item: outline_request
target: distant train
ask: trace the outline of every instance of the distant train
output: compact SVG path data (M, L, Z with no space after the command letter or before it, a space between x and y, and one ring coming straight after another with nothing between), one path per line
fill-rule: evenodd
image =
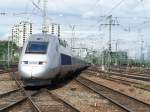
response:
M24 81L24 84L28 86L37 86L50 84L53 79L61 78L71 71L73 72L77 70L78 69L82 69L86 67L86 63L83 61L73 56L71 48L68 46L67 42L55 36L48 34L43 33L39 34L34 34L29 38L27 40L24 45L21 56L19 61L18 70L20 75Z

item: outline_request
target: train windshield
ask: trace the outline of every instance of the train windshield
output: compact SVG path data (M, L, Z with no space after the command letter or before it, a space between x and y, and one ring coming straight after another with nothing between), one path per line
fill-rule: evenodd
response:
M26 49L25 53L35 53L42 54L46 54L48 45L48 42L29 42Z

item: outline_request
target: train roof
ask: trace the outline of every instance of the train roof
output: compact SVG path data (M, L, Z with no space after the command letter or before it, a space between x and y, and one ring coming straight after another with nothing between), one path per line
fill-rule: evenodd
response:
M58 39L60 45L65 46L63 47L67 47L68 46L67 41L63 40L60 38L56 36L49 34L39 33L37 34L32 34L28 39L28 41L48 41L52 39L52 40L57 39Z
M40 33L36 34L32 34L29 38L28 40L31 41L49 41L51 39L57 38L59 37L49 34Z

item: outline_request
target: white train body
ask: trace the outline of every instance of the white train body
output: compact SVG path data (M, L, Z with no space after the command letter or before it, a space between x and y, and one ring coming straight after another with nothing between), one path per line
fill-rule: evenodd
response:
M24 46L22 52L19 62L18 70L26 85L32 86L49 84L51 80L52 80L56 78L61 77L65 74L71 71L75 71L76 69L85 67L84 62L73 57L70 47L68 47L67 43L59 38L55 36L49 34L45 34L44 33L40 34L37 34L31 35L31 37L26 41Z

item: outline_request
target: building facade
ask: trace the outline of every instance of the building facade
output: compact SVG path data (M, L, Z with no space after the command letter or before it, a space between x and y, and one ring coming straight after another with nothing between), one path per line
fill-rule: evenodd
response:
M20 23L13 26L12 29L12 39L14 43L15 41L15 44L19 47L23 47L24 44L26 40L32 33L32 23L25 21L24 21L20 22Z
M60 24L58 24L52 23L52 24L48 26L48 33L56 36L60 37L60 28L61 30Z

